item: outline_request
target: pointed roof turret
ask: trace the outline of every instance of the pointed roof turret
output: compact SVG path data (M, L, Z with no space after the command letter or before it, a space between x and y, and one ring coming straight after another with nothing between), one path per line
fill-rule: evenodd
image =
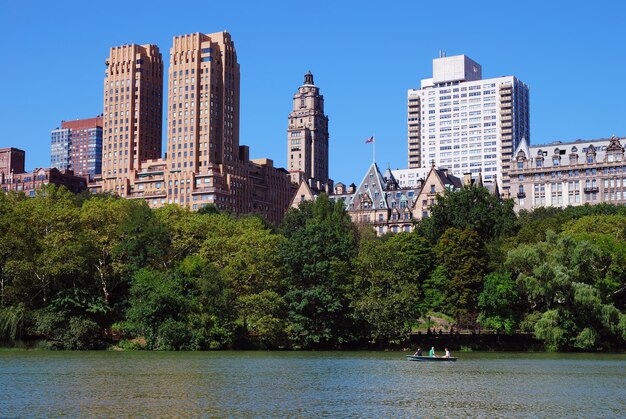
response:
M314 85L313 75L310 70L305 74L304 79L304 85Z
M388 167L383 176L385 182L386 190L394 190L399 188L399 184L397 180L393 174L389 166Z

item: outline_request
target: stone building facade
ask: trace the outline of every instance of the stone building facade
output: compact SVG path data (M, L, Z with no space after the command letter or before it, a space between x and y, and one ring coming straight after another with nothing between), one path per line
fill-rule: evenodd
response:
M525 143L520 145L511 164L511 186L516 210L530 210L540 207L563 207L603 203L622 204L626 203L626 164L623 144L626 138L614 137L609 139L581 140L570 142L555 142L548 144L529 146Z
M293 97L293 108L288 119L287 141L288 151L288 169L292 182L299 184L303 180L313 187L322 191L328 184L332 190L332 182L329 178L329 142L328 117L324 112L324 98L320 93L319 88L314 83L313 74L309 71L304 77L304 83Z

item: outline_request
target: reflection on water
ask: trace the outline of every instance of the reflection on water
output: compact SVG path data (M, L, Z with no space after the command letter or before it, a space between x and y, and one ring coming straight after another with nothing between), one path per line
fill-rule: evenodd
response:
M198 353L101 352L0 351L0 417L70 416L143 417L460 417L468 416L620 417L625 409L626 355L516 354L461 353L457 363L422 363L405 361L403 353L359 352L220 352Z

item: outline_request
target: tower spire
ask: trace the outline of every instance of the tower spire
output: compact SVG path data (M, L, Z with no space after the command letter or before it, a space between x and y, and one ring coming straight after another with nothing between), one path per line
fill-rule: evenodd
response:
M313 76L313 75L310 70L308 70L304 77L304 84L307 85L314 85Z

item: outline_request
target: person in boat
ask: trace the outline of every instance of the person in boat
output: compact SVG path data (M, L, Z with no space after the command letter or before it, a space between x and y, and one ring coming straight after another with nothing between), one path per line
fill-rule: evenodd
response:
M450 352L447 347L446 349L445 347L445 353L444 357L446 358L450 358L451 356Z
M422 352L421 348L418 347L417 351L415 352L414 356L422 356Z
M429 357L437 357L436 353L435 355L435 350L434 346L430 349L429 353Z

